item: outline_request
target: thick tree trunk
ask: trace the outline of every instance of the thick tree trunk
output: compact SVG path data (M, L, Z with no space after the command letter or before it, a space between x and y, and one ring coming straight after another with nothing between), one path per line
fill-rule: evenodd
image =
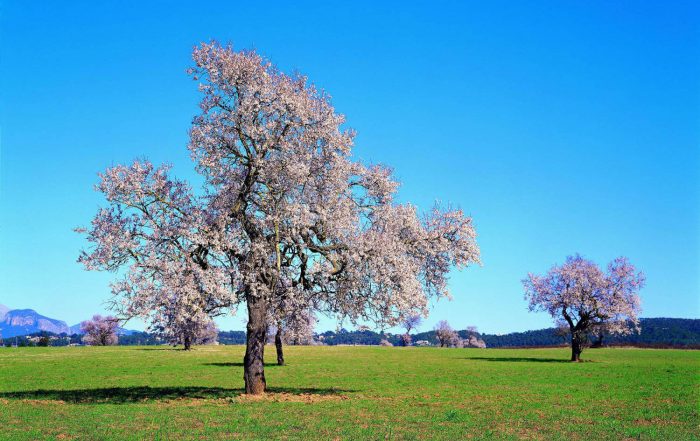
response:
M191 348L191 338L189 335L185 335L183 340L184 350L190 350Z
M283 343L282 342L282 331L281 326L278 325L277 330L275 336L275 342L277 357L277 362L280 366L284 365Z
M579 362L581 353L583 348L583 339L581 335L577 332L572 332L571 343L572 350L571 361L574 362Z
M245 393L255 395L264 393L266 389L266 384L264 372L264 349L266 341L267 327L266 319L267 307L264 299L254 298L248 295L247 302L248 313L247 336L247 342L246 351L244 359L244 371Z

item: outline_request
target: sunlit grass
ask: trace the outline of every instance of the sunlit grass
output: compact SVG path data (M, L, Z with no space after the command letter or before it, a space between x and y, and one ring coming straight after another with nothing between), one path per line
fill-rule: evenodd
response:
M287 367L267 366L266 373L271 393L261 399L242 396L242 346L198 347L189 352L160 347L62 348L0 349L0 439L164 439L463 439L467 438L526 439L698 439L700 384L700 351L613 349L586 350L583 363L569 363L566 349L534 349L522 350L350 347L286 347ZM268 359L274 360L274 348L269 347Z

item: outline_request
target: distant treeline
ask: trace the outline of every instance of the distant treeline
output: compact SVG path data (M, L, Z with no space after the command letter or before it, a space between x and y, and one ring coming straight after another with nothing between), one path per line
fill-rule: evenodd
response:
M622 336L616 336L608 335L603 338L603 345L625 345L649 347L671 347L700 348L700 319L651 318L640 319L641 333ZM569 335L558 335L555 327L546 329L497 335L493 334L477 334L485 341L487 348L512 347L563 346L569 344ZM383 338L395 345L400 345L400 334L388 334L383 337L378 333L370 331L348 331L342 328L339 332L328 331L318 335L322 343L329 345L347 344L368 345L378 345ZM435 345L437 341L433 330L412 335L412 342L426 341ZM458 331L461 338L468 338L469 334L466 330Z
M640 319L641 333L624 336L604 336L603 345L625 345L645 347L661 347L700 348L700 319L652 318ZM490 348L511 347L563 346L568 344L568 336L557 335L555 327L538 330L497 335L491 334L478 334ZM401 344L400 334L382 334L368 330L360 331L351 331L343 329L337 331L328 331L315 335L320 344L331 345L378 345L384 339L396 346ZM42 332L26 336L7 338L2 343L7 346L15 344L19 346L64 346L81 343L81 336ZM135 332L131 334L119 336L119 345L162 345L164 340L145 332ZM218 343L228 345L238 345L245 344L245 331L220 331ZM412 334L413 343L424 341L434 345L437 341L434 331ZM458 331L462 338L468 338L468 331Z
M35 346L61 346L78 345L82 344L82 335L78 334L69 335L65 333L57 334L44 331L36 333L20 336L1 339L1 345L8 346L16 345L20 347ZM136 331L129 335L120 335L118 338L118 345L159 345L164 342L154 335L144 332Z
M220 331L218 335L219 336L218 340L220 344L231 345L242 345L246 343L246 333L243 331Z
M656 347L679 347L700 348L700 319L652 318L640 318L641 333L623 336L607 335L603 338L603 345L626 345ZM530 347L567 345L569 341L569 335L557 335L555 327L538 330L497 335L493 334L479 334L487 346L492 348L505 347ZM423 339L433 342L437 339L433 331L417 334L413 337L414 341ZM460 331L461 335L465 331Z

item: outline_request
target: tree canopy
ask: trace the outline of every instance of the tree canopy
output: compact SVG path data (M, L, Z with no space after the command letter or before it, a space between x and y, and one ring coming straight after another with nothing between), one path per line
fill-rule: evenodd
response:
M605 273L595 263L580 256L576 255L567 257L566 262L559 266L554 266L545 276L538 276L531 273L523 282L530 311L545 311L555 318L558 324L569 328L572 338L572 360L577 362L588 332L604 328L606 332L613 334L627 333L638 329L638 318L641 308L641 303L638 293L645 283L644 275L636 270L625 257L619 257L609 264Z
M201 192L193 192L188 184L171 176L167 166L155 167L146 160L113 167L102 173L97 189L104 194L109 206L98 211L90 228L82 229L92 246L79 259L88 269L115 270L126 266L126 275L113 285L114 304L124 315L148 317L160 310L175 296L194 314L218 315L245 303L248 311L248 344L245 361L246 391L260 394L265 388L262 359L270 309L284 302L286 309L295 304L357 322L363 319L393 326L412 313L426 313L429 297L448 297L447 282L449 270L480 262L472 219L459 210L434 208L421 216L414 205L397 203L394 198L398 185L387 166L362 164L351 157L355 133L344 127L345 118L334 110L329 95L318 89L300 74L286 75L254 51L240 51L211 42L195 48L190 73L199 84L201 113L194 118L190 133L189 150L205 185Z

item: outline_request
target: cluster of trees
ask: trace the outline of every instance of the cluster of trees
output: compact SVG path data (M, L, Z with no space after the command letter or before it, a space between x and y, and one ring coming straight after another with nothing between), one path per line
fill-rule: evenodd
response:
M366 329L352 331L342 328L337 331L328 331L318 334L318 339L322 344L329 345L379 345L382 340L387 338L395 345L399 344L398 340L394 340L390 336L386 336L376 332Z
M443 320L438 323L433 330L440 347L449 347L466 348L470 347L475 348L485 348L486 346L485 342L480 338L476 327L470 326L465 332L466 335L461 335L450 326L448 322Z
M44 331L40 332L22 336L17 336L5 339L0 338L0 346L11 347L15 346L22 347L36 347L59 346L67 346L71 341L70 337L64 335L58 335Z
M204 345L217 343L219 331L212 319L202 320L193 319L184 314L167 324L163 321L155 321L150 325L151 333L140 333L120 339L117 333L119 325L119 320L112 316L104 317L96 314L92 319L81 323L82 343L93 346L106 346L120 344L128 344L132 342L136 344L157 344L168 343L172 345L183 345L185 350L189 350L193 344Z
M119 335L119 345L136 345L140 346L145 345L160 345L164 343L161 337L155 334L150 333L145 331L143 332L133 332L128 335Z
M229 345L241 345L246 343L246 331L220 331L219 333L218 340L220 344Z
M630 345L660 347L683 347L700 349L700 320L696 319L660 318L643 318L639 320L640 333L629 333L621 335L610 335L604 340L604 344L615 345Z

